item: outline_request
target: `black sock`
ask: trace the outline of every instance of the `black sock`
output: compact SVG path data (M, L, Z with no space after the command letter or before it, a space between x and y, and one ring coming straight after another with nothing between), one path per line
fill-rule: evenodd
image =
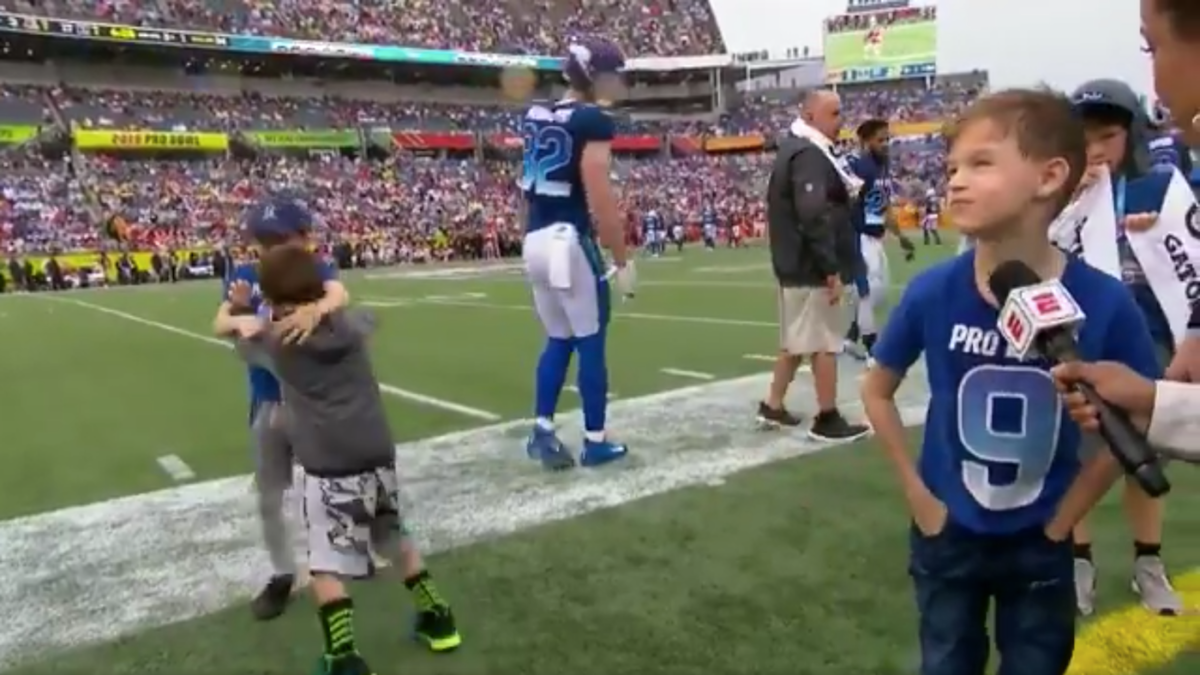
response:
M1148 543L1135 541L1134 544L1135 557L1159 557L1161 554L1162 543Z
M1078 543L1073 545L1073 555L1075 559L1085 560L1092 563L1092 545L1089 543Z
M873 333L864 333L861 337L862 344L868 353L872 352L877 339L877 334Z
M318 613L322 626L326 655L333 657L345 656L356 652L353 625L353 603L352 598L343 598L321 605L318 609Z
M448 603L441 597L433 583L428 569L421 571L405 579L404 584L413 594L414 602L418 611L425 612L448 607Z
M854 320L847 331L846 338L849 342L857 342L860 336L859 324Z

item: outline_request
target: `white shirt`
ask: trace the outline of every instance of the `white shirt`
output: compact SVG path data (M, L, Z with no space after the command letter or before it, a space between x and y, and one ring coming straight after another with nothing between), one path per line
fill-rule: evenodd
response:
M1165 381L1157 381L1155 403L1147 434L1148 440L1152 445L1165 449L1170 457L1200 464L1200 385Z

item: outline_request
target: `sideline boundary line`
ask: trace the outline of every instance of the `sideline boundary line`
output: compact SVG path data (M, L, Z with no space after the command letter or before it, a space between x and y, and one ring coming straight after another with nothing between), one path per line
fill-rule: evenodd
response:
M634 319L715 325L778 329L778 324L774 322L722 318L714 317L628 312L616 309L613 314L613 319ZM532 307L528 305L520 305L502 304L464 300L433 300L425 299L418 304L426 306L445 306L501 310L528 312L532 311ZM378 301L382 299L376 295L373 300Z
M75 298L56 297L46 294L37 297L54 302L73 305L180 336L188 338L225 349L233 349L232 345L228 342L175 326L149 319L105 306ZM440 409L488 422L499 422L505 419L501 415L485 410L430 396L381 382L378 386L382 392L417 404Z

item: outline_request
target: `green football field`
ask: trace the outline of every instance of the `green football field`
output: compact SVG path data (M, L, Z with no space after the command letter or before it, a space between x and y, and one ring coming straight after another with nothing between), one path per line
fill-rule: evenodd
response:
M878 58L867 54L864 41L868 31L858 31L826 33L824 45L824 57L827 69L832 71L883 66L895 66L905 64L931 63L936 61L937 25L934 21L888 26L885 31L882 49Z
M550 475L523 455L535 360L541 339L516 267L380 270L346 276L356 303L376 308L381 324L373 352L394 427L412 526L429 549L432 573L457 610L465 643L457 653L433 657L407 639L409 597L389 575L355 586L360 647L380 675L915 674L915 614L906 572L907 518L891 470L871 442L822 449L798 433L757 431L753 419L776 343L775 296L764 250L706 252L694 248L642 264L639 297L616 308L612 334L612 431L632 446L632 456L615 466ZM7 574L0 588L0 669L11 674L293 675L310 672L321 647L319 629L306 596L274 623L253 622L246 601L267 575L267 562L259 550L250 483L244 374L226 344L207 335L220 292L214 283L0 297L0 365L5 469L0 475L0 558ZM1100 507L1095 523L1103 615L1083 627L1073 675L1193 675L1200 670L1200 617L1160 619L1132 606L1127 577L1132 552L1116 495ZM1200 602L1200 514L1200 472L1177 465L1164 554L1191 603ZM859 364L846 360L841 379L844 412L857 418ZM917 376L901 392L907 421L920 423L926 395ZM892 262L898 281L954 248L922 248L917 263ZM802 372L789 405L811 413L811 385ZM559 419L578 428L577 413Z

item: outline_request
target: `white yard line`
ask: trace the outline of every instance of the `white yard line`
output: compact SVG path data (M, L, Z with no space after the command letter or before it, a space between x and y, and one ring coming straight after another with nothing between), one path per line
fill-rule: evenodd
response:
M266 578L270 569L261 548L254 498L246 489L247 476L239 476L0 522L0 612L9 619L0 635L0 667L218 611L248 598ZM761 432L753 423L753 402L760 397L770 376L759 375L614 402L610 408L610 429L631 447L631 460L604 469L548 474L525 456L522 443L530 421L516 421L399 445L396 458L404 477L405 513L426 550L437 552L693 485L716 485L725 477L750 468L819 451L827 447L807 440L802 432ZM915 386L925 379L917 374L902 387L897 398L907 424L918 424L923 418L927 393ZM842 377L841 407L849 416L860 414L854 377ZM560 414L562 439L576 447L582 435L577 413ZM797 381L793 410L812 416L806 393L812 382Z
M767 362L773 362L777 360L777 356L773 355L759 354L746 354L741 358L748 360Z
M716 317L678 315L634 312L625 311L624 305L615 305L613 312L614 320L630 319L715 325L778 329L778 323L772 322L721 318ZM517 305L501 304L463 300L441 300L427 302L431 305L440 305L486 309L529 312L533 311L530 305Z
M195 479L196 474L179 456L172 454L162 456L157 459L157 464L170 478L176 482L187 482Z
M149 319L94 303L70 297L64 297L45 294L36 297L49 301L74 305L145 326L191 339L225 349L233 349L229 342L217 338ZM433 408L437 408L487 422L498 422L504 417L492 412L415 392L385 383L380 383L379 387L382 392L411 402Z
M579 388L575 385L565 385L564 390L578 396L579 394ZM607 395L607 399L614 400L618 398L617 392L609 391Z
M663 368L659 371L665 374L678 377L706 381L710 381L716 379L715 375L708 373L690 370L671 368Z

